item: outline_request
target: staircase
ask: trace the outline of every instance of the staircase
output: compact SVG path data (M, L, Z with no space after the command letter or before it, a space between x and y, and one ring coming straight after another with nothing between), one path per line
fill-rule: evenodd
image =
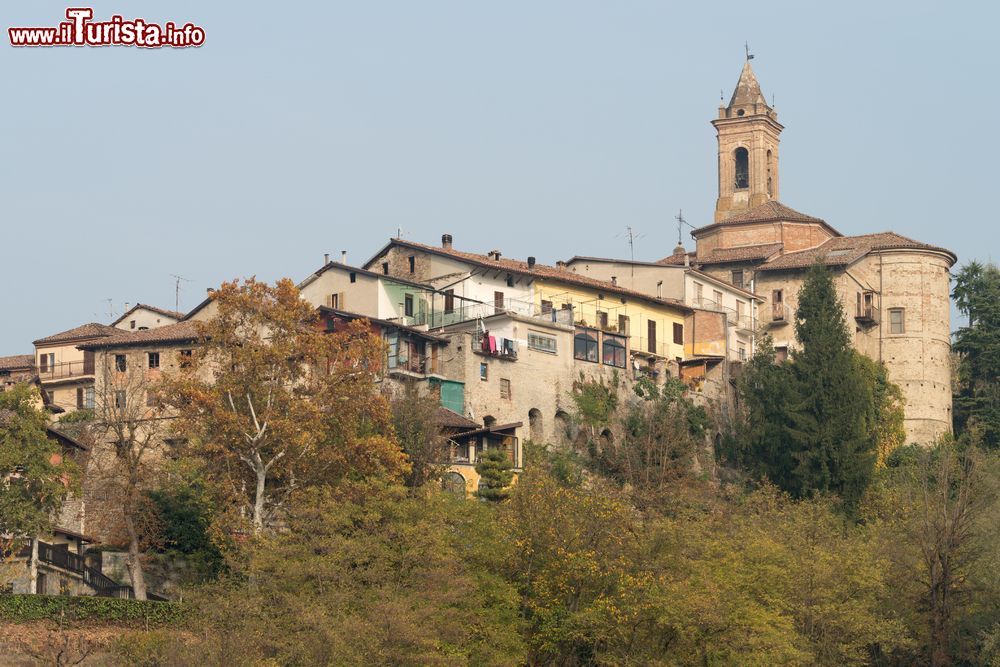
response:
M135 599L135 594L132 586L120 584L105 575L101 571L86 564L84 557L70 552L65 548L56 546L39 541L38 546L38 558L39 562L45 563L80 575L84 583L91 587L95 592L97 596L130 599ZM166 600L162 597L147 592L147 598L153 600Z

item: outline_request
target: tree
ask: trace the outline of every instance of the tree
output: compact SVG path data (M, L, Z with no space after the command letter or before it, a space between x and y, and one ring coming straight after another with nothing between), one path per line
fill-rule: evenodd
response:
M446 468L449 450L448 441L442 434L438 419L439 401L432 395L421 395L415 382L408 382L401 393L393 399L391 405L394 430L399 443L409 460L411 468L405 479L405 484L410 487L420 487L430 481L438 480Z
M144 355L140 354L104 355L98 369L99 377L95 383L94 434L108 446L99 446L93 456L94 463L91 467L91 485L98 484L114 506L114 515L101 517L102 522L121 522L128 545L126 562L136 599L145 600L147 596L143 557L149 546L157 541L158 523L145 491L156 486L157 470L157 449L162 446L160 422L162 409L151 399L153 388L145 366ZM119 356L124 357L124 364L117 361Z
M77 468L62 457L58 444L46 436L46 415L37 407L41 402L36 389L21 383L10 390L0 393L0 560L17 553L29 539L37 547L38 536L51 530L55 516L66 496L77 486ZM33 549L31 564L33 568L37 557L37 550ZM36 579L32 575L32 586Z
M475 467L476 472L480 475L480 484L477 493L480 498L491 501L497 502L507 499L510 493L509 488L513 479L513 465L505 451L499 448L490 448L484 452Z
M956 432L963 433L975 428L979 430L984 447L1000 448L1000 268L993 264L983 265L971 261L956 275L953 295L957 307L968 319L967 325L959 328L955 335L954 350L959 354L958 375L954 406Z
M390 435L388 402L377 391L375 381L382 368L384 344L361 321L327 332L313 307L301 299L293 282L284 278L272 286L252 279L224 284L211 295L216 314L207 321L198 323L199 344L180 374L165 379L161 394L177 413L177 431L190 439L193 452L209 461L209 473L238 511L234 521L246 521L256 536L283 510L296 490L305 485L350 475L398 477L407 471L406 459Z
M750 364L741 383L748 411L744 432L743 458L756 473L765 475L794 496L803 497L815 492L838 494L851 509L856 506L869 482L876 463L878 439L885 435L879 425L893 392L883 387L881 397L876 400L876 384L885 377L879 371L868 367L851 347L842 307L837 297L831 273L822 265L816 264L810 271L801 290L795 324L799 347L793 351L791 362L774 366L772 352L763 349Z

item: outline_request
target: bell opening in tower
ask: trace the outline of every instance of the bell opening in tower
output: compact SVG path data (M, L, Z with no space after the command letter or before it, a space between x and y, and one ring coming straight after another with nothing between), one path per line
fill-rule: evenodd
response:
M734 151L735 163L735 189L747 189L749 186L749 166L748 153L747 149L743 147L739 147Z

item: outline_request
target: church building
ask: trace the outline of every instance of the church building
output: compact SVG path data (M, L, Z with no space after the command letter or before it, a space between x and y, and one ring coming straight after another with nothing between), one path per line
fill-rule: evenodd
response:
M902 389L905 399L905 426L908 443L929 444L940 435L951 431L952 415L949 270L958 259L952 251L922 243L890 231L847 237L823 220L794 210L779 201L779 144L782 127L773 108L768 105L748 59L728 105L722 105L713 123L718 137L718 196L713 223L692 231L697 248L689 254L681 245L660 264L689 264L719 278L755 292L766 301L760 305L760 326L771 335L780 359L795 347L794 317L799 293L809 267L820 261L831 269L856 349L887 366L890 379Z

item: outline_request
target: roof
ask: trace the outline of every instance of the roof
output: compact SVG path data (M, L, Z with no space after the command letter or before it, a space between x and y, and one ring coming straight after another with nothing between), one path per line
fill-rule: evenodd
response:
M133 313L140 309L144 309L170 318L175 320L179 320L184 317L184 313L160 308L140 303L138 303L130 309L111 324L114 326L120 323Z
M31 370L34 365L34 355L28 354L26 355L17 355L0 357L0 371Z
M103 339L85 343L76 347L80 349L92 349L118 347L140 346L156 344L162 344L192 342L200 338L196 322L184 321L153 329L129 331L113 329L116 333Z
M814 248L780 255L764 263L758 268L762 270L777 270L806 268L820 262L828 266L845 266L853 263L871 252L890 250L923 250L946 254L953 264L958 259L950 250L919 242L891 231L865 235L833 238Z
M450 343L450 338L429 333L427 331L389 320L381 319L362 314L332 308L325 306L320 306L319 311L323 313L331 313L344 319L353 320L364 319L381 326L394 328L405 331L419 337L437 342Z
M688 256L691 263L707 264L752 261L768 258L780 252L784 244L780 243L765 244L719 249L714 249L711 253L701 256L691 252ZM684 263L684 255L677 254L669 256L659 261L666 264Z
M300 290L314 281L327 271L334 269L345 271L394 282L419 288L426 291L434 291L433 287L428 285L381 273L371 271L364 268L356 267L337 262L329 262L301 282L298 286Z
M79 438L80 433L73 434L67 430L65 424L58 427L51 425L46 428L48 434L56 439L82 451L88 451L89 447L81 442Z
M472 431L464 431L455 435L464 437L478 435L486 433L506 431L522 427L523 422L516 422L514 423L488 426L481 426Z
M63 342L67 343L75 341L91 339L110 336L120 333L120 330L110 326L98 323L89 323L49 336L33 341L36 346Z
M749 59L747 60L743 67L737 84L735 88L728 107L731 109L740 106L752 106L756 104L769 108L763 95L758 81L751 67Z
M574 256L566 263L583 262L617 263L621 264L643 266L676 268L685 270L714 283L720 284L754 298L760 298L754 293L715 276L703 272L691 266L685 266L683 261L684 255L679 253L655 262L581 256ZM677 257L680 262L669 261Z
M437 408L436 419L439 426L443 428L449 428L465 430L477 430L483 427L480 424L457 413L445 407L441 406Z
M566 269L535 263L529 266L527 262L503 258L495 259L485 255L471 253L394 238L374 255L364 266L368 266L393 245L411 248L442 256L449 257L483 268L509 272L538 279L547 279L583 287L587 287L609 293L641 299L645 301L667 305L687 311L691 309L678 300L654 297L645 293L625 288L611 283L582 276Z
M820 225L834 236L841 236L840 232L835 229L822 219L804 214L789 207L776 200L770 200L750 209L734 213L715 223L691 231L693 237L697 238L701 235L724 226L767 223L772 222L787 222Z

